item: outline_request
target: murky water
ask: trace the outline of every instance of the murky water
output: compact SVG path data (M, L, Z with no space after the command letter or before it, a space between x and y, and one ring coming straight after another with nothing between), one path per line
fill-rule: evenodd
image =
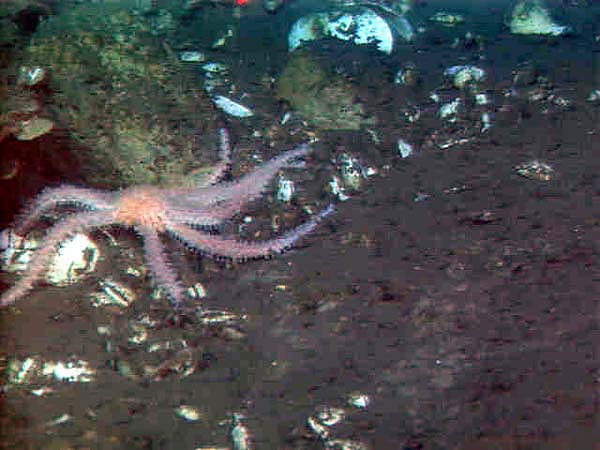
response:
M141 242L124 229L91 233L103 256L94 272L79 283L66 287L40 286L10 309L2 310L2 368L31 359L33 369L10 384L6 369L0 425L3 448L152 448L152 449L235 448L230 435L233 414L241 414L257 449L349 448L349 440L368 449L593 448L598 440L597 316L599 102L586 99L600 86L597 4L547 2L557 22L568 23L576 32L569 37L512 36L500 19L506 15L506 3L477 9L470 2L417 4L411 12L426 28L412 45L401 45L390 56L376 50L328 40L308 45L314 57L330 73L346 78L372 121L357 131L316 130L315 154L294 178L301 197L290 205L279 205L271 195L247 208L254 221L241 227L241 236L265 238L277 235L273 222L289 227L302 221L299 205L335 200L337 212L296 248L283 256L239 264L204 259L165 239L169 256L185 286L201 283L208 295L200 300L205 309L218 311L222 320L211 324L194 318L174 324L165 297L155 295L153 279L146 277ZM232 96L246 92L257 114L250 119L235 119L217 111L213 115L230 130L235 148L233 177L255 164L255 151L266 159L301 139L309 139L315 127L295 119L288 125L279 123L287 108L275 96L268 77L278 77L288 61L285 32L311 5L292 2L277 15L265 15L258 4L240 12L238 40L229 47L207 50L208 59L229 65ZM86 169L76 159L78 144L62 127L30 143L17 141L12 135L0 142L2 161L18 163L18 174L2 181L2 227L8 226L24 203L47 185L86 180ZM326 187L343 152L376 172L361 179L361 186L346 201L337 200ZM477 87L490 99L479 106L470 91L455 89L444 80L443 70L455 64L471 64L485 69L487 79ZM109 277L131 288L137 299L128 307L93 308L88 297ZM85 361L94 369L91 382L56 382L52 374L42 375L43 363ZM186 18L178 36L188 45L206 46L201 32L192 28L200 14L230 15L232 10L214 5ZM328 428L327 439L306 425L324 407L344 409L344 419ZM548 182L518 175L515 167L539 159L554 169ZM426 19L440 9L463 13L466 23L452 27L437 26ZM417 68L419 81L413 87L393 84L398 70L410 61ZM460 97L464 108L454 121L439 117L440 105ZM199 421L185 421L175 411L182 404L198 411ZM416 148L409 158L400 158L397 139L404 139ZM365 409L347 403L352 394L368 395L370 402ZM483 113L491 114L491 129L481 133ZM17 275L2 273L2 283L13 284ZM200 70L190 69L197 76L199 89L205 81ZM237 233L243 216L227 227ZM334 439L345 439L347 447L333 447ZM440 104L429 97L434 89L441 96Z

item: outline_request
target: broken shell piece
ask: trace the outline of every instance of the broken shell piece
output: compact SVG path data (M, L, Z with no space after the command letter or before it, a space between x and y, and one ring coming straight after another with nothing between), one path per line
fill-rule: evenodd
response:
M100 253L98 247L84 234L79 233L61 244L59 249L52 259L46 278L49 283L60 286L71 284L77 281L84 275L94 271Z
M364 169L359 163L358 159L346 153L342 153L338 159L338 163L340 176L345 188L353 190L358 190L362 183L362 179L365 178L365 173Z
M253 448L252 443L251 437L249 431L243 422L244 416L238 413L234 413L232 416L232 426L230 432L230 437L232 444L234 450L249 450Z
M329 182L329 190L331 194L335 196L341 201L347 201L350 197L346 193L346 191L341 182L340 178L335 174Z
M47 427L51 427L59 425L70 422L73 420L73 416L69 415L71 414L64 413L64 414L58 416L45 423L46 428Z
M228 98L224 96L218 95L212 98L214 103L219 109L232 116L242 118L250 117L254 115L253 111L247 107Z
M20 123L19 128L15 135L15 139L22 141L29 141L37 138L49 132L54 128L54 124L52 120L36 117L29 120Z
M478 67L470 65L458 65L447 68L444 72L444 75L451 78L455 87L460 89L465 87L467 85L471 85L484 80L486 75L484 70Z
M280 175L277 180L276 199L281 202L286 203L290 202L294 194L295 190L293 181L289 179L282 175Z
M439 108L438 112L438 116L443 119L447 119L450 121L455 121L457 117L454 117L459 111L461 103L461 98L456 98L455 100L449 103L444 104Z
M247 320L247 316L244 315L240 316L233 313L227 311L215 310L202 310L196 315L201 324L205 325L226 324L236 324L242 321Z
M432 16L428 19L433 22L439 23L445 26L451 27L464 22L464 16L457 14L447 12L439 11Z
M208 294L207 293L206 288L199 282L197 283L196 283L192 286L188 288L186 292L187 292L188 296L193 299L199 299L206 298Z
M0 234L0 247L3 251L2 259L3 261L3 270L7 272L20 272L26 270L28 266L34 251L38 248L39 242L33 239L26 239L17 235L11 229L5 229Z
M129 335L128 342L132 344L138 345L142 344L147 341L148 337L148 332L147 327L143 325L135 322L131 322L129 326L131 335Z
M178 416L189 422L194 422L200 420L202 415L200 411L196 408L192 406L188 405L180 405L179 407L175 408L174 413Z
M364 409L368 407L371 401L371 398L367 395L359 393L353 393L349 395L348 400L348 404L349 404L357 408Z
M398 148L398 152L399 152L402 158L406 158L413 154L414 150L411 144L408 143L402 139L398 139L397 144Z
M321 39L325 37L332 37L359 45L370 44L375 44L378 50L388 54L392 52L394 41L392 30L390 26L385 20L370 9L362 8L356 14L338 12L318 13L310 14L302 17L294 23L288 36L288 43L289 51L293 51L302 45L303 43Z
M333 439L325 442L325 446L327 449L338 450L367 450L370 448L364 444L360 442L346 439Z
M38 66L31 67L29 66L21 66L18 71L17 80L17 84L30 87L37 85L45 79L47 74L46 70Z
M206 58L205 54L199 51L183 51L179 53L179 60L183 62L197 63L200 62L204 61Z
M596 102L600 101L600 89L596 89L591 92L590 93L586 99L589 102Z
M326 406L321 408L319 412L314 416L309 417L307 420L307 424L310 429L322 439L328 439L330 431L329 428L341 422L345 416L345 411L340 408L330 407Z
M228 72L229 68L225 64L212 62L207 62L201 67L204 72L208 74L223 74L227 72Z
M512 12L508 25L510 29L511 33L525 35L545 35L558 36L566 33L570 31L569 27L556 24L552 19L549 12L543 5L542 0L522 0L516 4Z
M534 160L515 167L517 174L523 177L534 180L538 181L542 181L546 182L551 180L554 170L551 166L545 163L538 160Z
M115 305L124 308L128 307L136 298L134 292L130 289L119 283L108 278L100 282L100 291L92 293L90 297L90 300L93 306L97 307Z
M8 384L24 384L29 382L29 381L34 375L39 365L37 358L29 357L22 361L18 360L11 360L8 365Z

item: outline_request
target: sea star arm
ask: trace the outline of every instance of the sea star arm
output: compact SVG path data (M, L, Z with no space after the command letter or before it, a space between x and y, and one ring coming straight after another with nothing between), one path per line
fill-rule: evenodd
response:
M191 208L203 208L210 212L210 205L222 203L228 208L228 217L240 211L245 204L261 196L279 170L286 167L302 167L303 163L294 162L294 160L309 153L312 149L306 145L301 145L293 150L288 151L270 160L244 176L240 180L229 183L221 183L217 185L195 190L184 195L169 196L169 203L175 206Z
M226 206L216 205L210 207L193 209L191 208L180 208L169 206L166 212L168 219L172 222L180 223L199 228L206 227L215 227L220 225L227 219L233 215Z
M145 260L158 286L165 290L175 308L182 304L184 297L184 291L182 286L178 279L175 271L172 267L163 251L163 246L156 231L150 228L142 227L136 227L136 231L144 238L144 252Z
M34 284L41 276L47 268L56 249L62 241L72 234L107 225L112 222L112 216L104 211L92 211L90 212L82 212L74 214L57 223L47 231L46 237L41 243L39 248L33 253L29 267L20 279L0 297L0 306L6 306L11 304L26 294L33 288Z
M213 166L209 176L201 182L198 186L200 188L215 184L222 179L231 166L231 149L230 145L229 134L225 128L221 128L218 130L219 138L219 162Z
M246 242L233 239L227 239L217 235L206 234L179 224L170 224L167 228L168 232L188 246L210 255L219 256L236 259L244 259L268 256L272 254L280 253L288 249L299 239L314 230L319 222L333 211L333 206L331 206L319 212L308 221L278 238L271 240L255 242Z
M35 222L37 222L46 211L58 206L74 206L85 209L112 209L111 195L97 190L68 185L64 185L56 188L50 188L46 189L37 197L35 201L19 218L15 226L15 234L23 236Z

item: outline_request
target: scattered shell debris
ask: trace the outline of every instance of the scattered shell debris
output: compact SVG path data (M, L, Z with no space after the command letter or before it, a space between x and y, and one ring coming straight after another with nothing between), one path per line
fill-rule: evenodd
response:
M536 181L547 182L551 180L554 174L554 170L551 166L544 162L537 160L532 160L532 161L519 165L515 167L516 173L521 176Z
M45 361L38 356L29 356L22 360L18 359L9 360L7 367L7 386L36 386L36 389L40 389L39 384L48 379L63 383L86 383L94 381L95 377L96 371L90 367L88 362L72 357L65 361ZM46 393L50 391L46 390L38 392Z

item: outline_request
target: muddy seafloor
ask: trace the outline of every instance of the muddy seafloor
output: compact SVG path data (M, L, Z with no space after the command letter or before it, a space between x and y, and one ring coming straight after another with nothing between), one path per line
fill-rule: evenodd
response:
M2 346L8 358L34 356L48 360L63 360L73 355L90 362L97 372L93 383L52 384L54 392L38 399L22 386L2 393L2 448L111 448L190 449L204 446L229 447L230 414L241 413L257 449L323 449L325 444L306 428L306 420L324 406L345 408L345 420L331 428L331 437L361 442L374 449L596 449L600 440L598 406L598 232L599 106L585 100L590 91L600 88L598 45L588 21L599 11L589 8L587 19L580 13L580 33L568 38L548 39L517 38L500 29L498 37L486 36L485 48L453 47L446 31L431 34L414 47L400 50L390 58L370 54L371 66L346 64L346 60L365 61L365 54L355 48L330 48L332 60L339 61L337 70L356 80L368 112L377 116L378 146L364 133L323 133L308 167L317 171L331 169L329 161L342 148L378 170L349 201L336 203L336 212L296 249L278 258L232 266L191 255L173 242L165 242L173 263L187 285L200 281L209 291L204 306L245 315L233 335L222 327L168 323L168 310L148 300L153 286L151 279L132 281L140 300L120 312L92 308L84 296L105 276L115 274L119 265L141 265L141 243L125 232L110 230L119 247L101 232L93 235L104 257L95 273L79 284L65 288L41 287L2 315ZM413 126L399 119L403 104L425 102L423 93L439 85L443 68L455 63L473 62L486 68L491 79L485 85L493 101L493 128L466 143L441 150L434 145L436 133L447 125L433 116ZM127 321L145 312L165 321L154 330L156 340L187 341L196 371L187 376L167 370L157 379L125 378L120 361L139 367L158 358L127 342ZM566 109L526 99L533 85L521 86L522 96L504 97L516 69L526 64L552 83L552 92L572 101ZM52 171L31 166L2 191L15 192L4 225L28 196L45 184ZM416 62L423 80L420 92L392 86L394 70L404 59ZM551 181L541 182L517 176L515 166L536 158L555 168ZM201 410L201 420L189 423L174 415L174 408L185 403ZM409 138L422 151L402 160L394 147L399 137ZM235 143L243 140L253 127L224 117ZM261 74L257 65L239 63L238 80L254 80ZM111 324L116 331L110 350L96 331L99 324ZM348 395L358 392L371 397L365 410L347 405ZM57 146L51 136L18 149L33 152ZM72 419L54 427L47 423L65 413ZM254 206L268 217L267 204ZM41 181L27 183L28 171ZM15 151L16 141L2 142ZM4 274L2 282L9 283L15 278Z

